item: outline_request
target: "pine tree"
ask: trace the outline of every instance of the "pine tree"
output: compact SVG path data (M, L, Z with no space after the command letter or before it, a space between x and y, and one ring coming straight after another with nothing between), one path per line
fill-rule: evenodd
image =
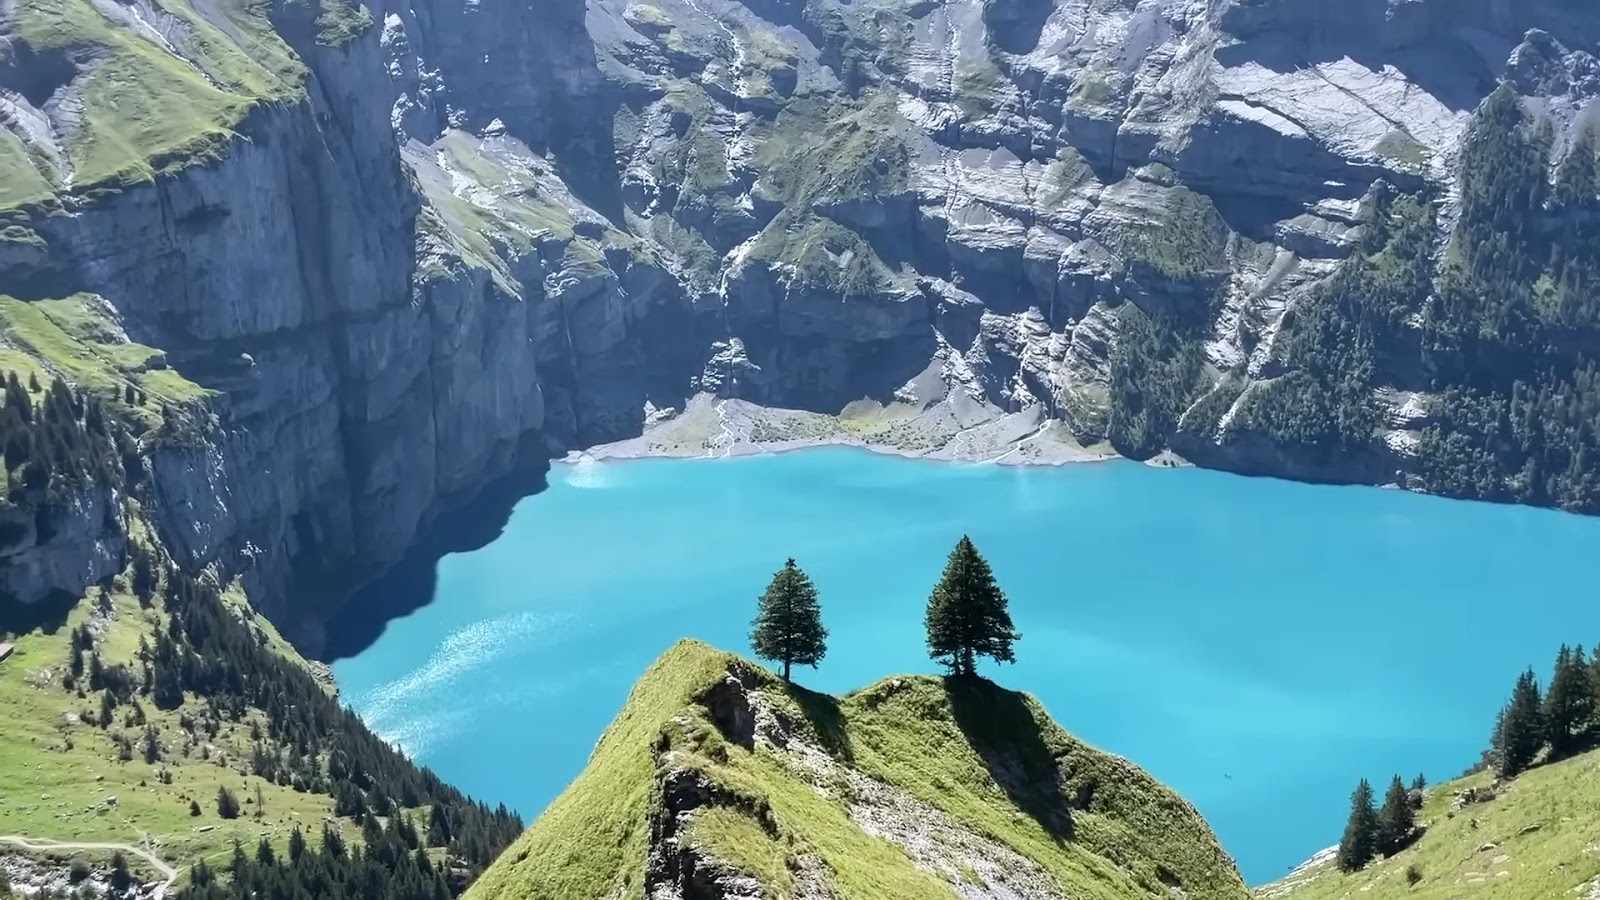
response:
M1358 871L1367 865L1376 855L1378 836L1378 818L1374 806L1373 792L1370 783L1363 778L1352 795L1350 816L1337 851L1337 863L1341 870L1348 872Z
M239 802L233 793L225 786L221 786L218 791L217 800L218 814L225 819L235 819L239 815L240 809Z
M1504 709L1500 724L1498 773L1503 777L1512 777L1529 767L1543 744L1545 736L1540 689L1533 671L1529 668L1519 677L1510 700Z
M131 587L143 603L149 601L157 586L157 579L154 556L150 551L142 547L137 547L133 554L132 582Z
M1563 645L1559 651L1543 709L1546 737L1550 746L1552 758L1563 758L1576 750L1582 732L1587 727L1594 712L1594 691L1589 664L1581 646L1574 651Z
M1427 786L1427 781L1424 775L1420 773L1412 780L1411 789L1414 790L1425 790Z
M1415 826L1414 811L1410 803L1408 790L1402 778L1398 774L1393 777L1382 806L1377 816L1378 828L1378 848L1383 854L1392 856L1409 844Z
M1013 643L1020 638L1009 615L1007 598L999 587L990 567L965 534L950 555L942 577L929 598L925 618L928 648L931 657L949 668L955 676L975 675L975 657L987 656L1001 663L1014 662Z
M122 894L128 891L133 886L133 879L125 858L119 850L112 856L112 870L110 880L110 886L115 893Z
M827 632L821 620L817 591L808 577L791 557L776 574L759 600L758 611L753 623L750 638L753 651L758 657L781 663L785 682L790 681L791 667L795 664L816 666L825 656Z

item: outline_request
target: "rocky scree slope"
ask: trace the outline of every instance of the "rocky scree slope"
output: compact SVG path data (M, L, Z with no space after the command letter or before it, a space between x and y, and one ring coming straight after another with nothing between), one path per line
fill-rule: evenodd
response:
M876 900L945 897L988 900L1083 898L1246 898L1249 892L1197 811L1131 763L1085 746L1055 727L1034 700L978 679L892 678L839 699L784 684L762 668L689 640L674 646L647 671L598 743L585 771L468 891L471 898L752 898L766 896Z
M1434 386L1405 365L1379 364L1356 391L1382 415L1334 454L1244 411L1283 374L1283 324L1334 272L1383 252L1360 224L1396 201L1420 204L1429 271L1457 217L1452 162L1474 109L1502 77L1549 129L1552 156L1572 144L1597 85L1595 20L1577 0L1367 0L1330 9L1311 0L772 0L546 1L324 0L29 0L0 5L0 278L5 366L58 373L111 394L135 385L146 479L138 497L177 564L243 576L253 598L314 650L318 600L392 560L439 511L530 458L633 436L701 394L832 413L863 397L941 415L914 450L970 456L962 435L993 419L1143 456L1170 445L1203 464L1335 481L1411 478ZM100 489L15 514L36 524L0 549L0 590L25 600L81 587L122 567L120 498ZM1413 315L1389 323L1403 344L1418 328ZM1322 427L1337 414L1310 403Z

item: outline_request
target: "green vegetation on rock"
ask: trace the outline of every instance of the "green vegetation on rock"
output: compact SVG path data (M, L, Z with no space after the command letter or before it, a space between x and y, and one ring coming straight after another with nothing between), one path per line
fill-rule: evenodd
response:
M33 149L9 131L0 128L0 210L46 200L54 194L56 186L51 167L43 162Z
M181 23L181 59L174 51L111 21L88 0L37 0L19 6L16 34L36 52L97 57L97 64L75 75L71 88L82 102L81 125L66 150L72 162L74 190L82 191L153 179L157 175L221 159L246 113L262 101L288 101L300 95L304 69L268 22L265 6L225 4L213 13L227 18L227 33L180 0L162 6ZM8 188L14 199L28 199Z
M1110 360L1110 385L1107 436L1118 452L1135 459L1147 458L1159 451L1173 434L1183 413L1203 387L1199 335L1200 322L1168 312L1148 313L1129 302L1118 312L1119 332Z
M82 388L103 395L122 396L131 385L141 398L134 411L148 423L159 423L162 404L184 404L206 397L211 393L168 367L161 351L129 340L117 324L109 307L98 296L82 294L64 298L27 302L0 295L0 366L47 377L60 374Z
M969 116L980 117L994 111L1005 98L1010 86L994 62L990 58L975 56L971 58L964 56L957 62L955 75L954 96L956 104Z
M956 883L1031 877L1082 900L1169 898L1172 886L1199 900L1247 897L1236 870L1194 809L1131 764L1088 747L1057 729L1034 700L976 678L900 677L837 699L788 685L750 664L694 642L675 645L647 671L597 745L586 770L468 892L473 900L642 897L653 884L669 884L691 859L700 877L749 875L761 881L764 896L779 897L798 879L816 879L838 900L921 900L956 897ZM865 814L885 824L869 831L860 824Z
M652 175L660 184L676 186L684 195L711 197L732 183L728 166L726 146L709 124L712 106L701 87L687 81L674 81L666 92L665 101L674 112L688 119L682 138L669 144L668 150L652 159Z
M883 265L869 244L860 235L830 219L808 214L793 214L786 210L763 230L749 250L747 259L779 263L791 269L801 284L817 286L845 297L868 297L880 292L886 277Z
M316 19L319 43L336 47L348 44L372 27L374 20L367 8L354 0L319 0L319 12Z
M1288 373L1275 380L1252 388L1234 421L1236 427L1257 431L1316 459L1370 447L1382 418L1373 395L1379 369L1396 365L1405 345L1396 338L1421 305L1431 286L1431 251L1435 225L1432 207L1424 198L1380 193L1369 200L1364 211L1365 224L1357 250L1331 278L1312 289L1284 318L1278 353Z
M828 95L802 97L785 106L769 129L759 135L761 142L752 160L762 175L757 188L765 195L793 207L838 203L891 195L908 189L911 155L907 145L908 125L898 111L894 92L876 91L857 99Z
M1147 264L1168 279L1187 280L1215 273L1226 266L1226 251L1231 232L1210 199L1203 195L1180 186L1169 190L1155 222L1131 224L1124 234L1120 249L1131 260Z
M1424 314L1422 363L1443 394L1431 410L1436 422L1424 432L1418 449L1421 474L1428 488L1443 494L1554 505L1590 513L1600 509L1600 371L1591 348L1600 320L1600 199L1592 136L1577 141L1558 167L1554 185L1545 179L1548 138L1523 112L1515 95L1503 88L1490 97L1470 127L1461 152L1461 217L1436 291Z

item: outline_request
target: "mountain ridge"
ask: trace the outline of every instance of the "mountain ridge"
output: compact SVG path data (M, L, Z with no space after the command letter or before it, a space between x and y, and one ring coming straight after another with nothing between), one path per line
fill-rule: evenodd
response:
M1194 809L1127 761L1084 746L1056 728L1033 700L982 680L895 676L837 699L785 684L758 666L692 641L681 641L649 668L601 739L585 771L471 889L470 897L833 897L1169 897L1175 888L1194 898L1249 896L1235 868Z

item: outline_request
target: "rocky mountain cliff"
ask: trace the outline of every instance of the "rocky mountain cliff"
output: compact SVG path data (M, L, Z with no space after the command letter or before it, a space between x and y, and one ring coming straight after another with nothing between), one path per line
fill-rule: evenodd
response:
M1086 746L1059 729L1033 700L977 678L894 677L838 699L785 684L762 668L689 640L674 646L643 675L579 777L467 892L468 899L645 897L654 900L725 900L777 896L822 900L1061 900L1068 897L1089 900L1245 900L1250 894L1205 822L1189 804L1128 761Z
M88 488L9 508L0 588L24 600L81 587L121 567L127 524L116 512L131 494L177 564L244 574L255 600L278 615L392 562L437 513L499 475L562 451L633 437L682 411L696 394L831 414L865 397L919 418L918 451L975 456L971 435L990 425L991 449L1044 437L1144 456L1168 446L1205 465L1320 479L1440 486L1417 478L1416 450L1441 384L1385 357L1357 387L1377 418L1339 452L1287 435L1251 406L1286 376L1284 324L1336 274L1402 243L1371 223L1413 203L1413 258L1443 259L1462 204L1455 160L1476 108L1502 79L1546 130L1548 159L1571 155L1600 84L1600 23L1579 0L1033 0L545 0L271 0L15 0L0 5L0 366L59 375L115 397L130 387L145 475L137 489ZM1400 311L1389 330L1415 344L1421 313Z

